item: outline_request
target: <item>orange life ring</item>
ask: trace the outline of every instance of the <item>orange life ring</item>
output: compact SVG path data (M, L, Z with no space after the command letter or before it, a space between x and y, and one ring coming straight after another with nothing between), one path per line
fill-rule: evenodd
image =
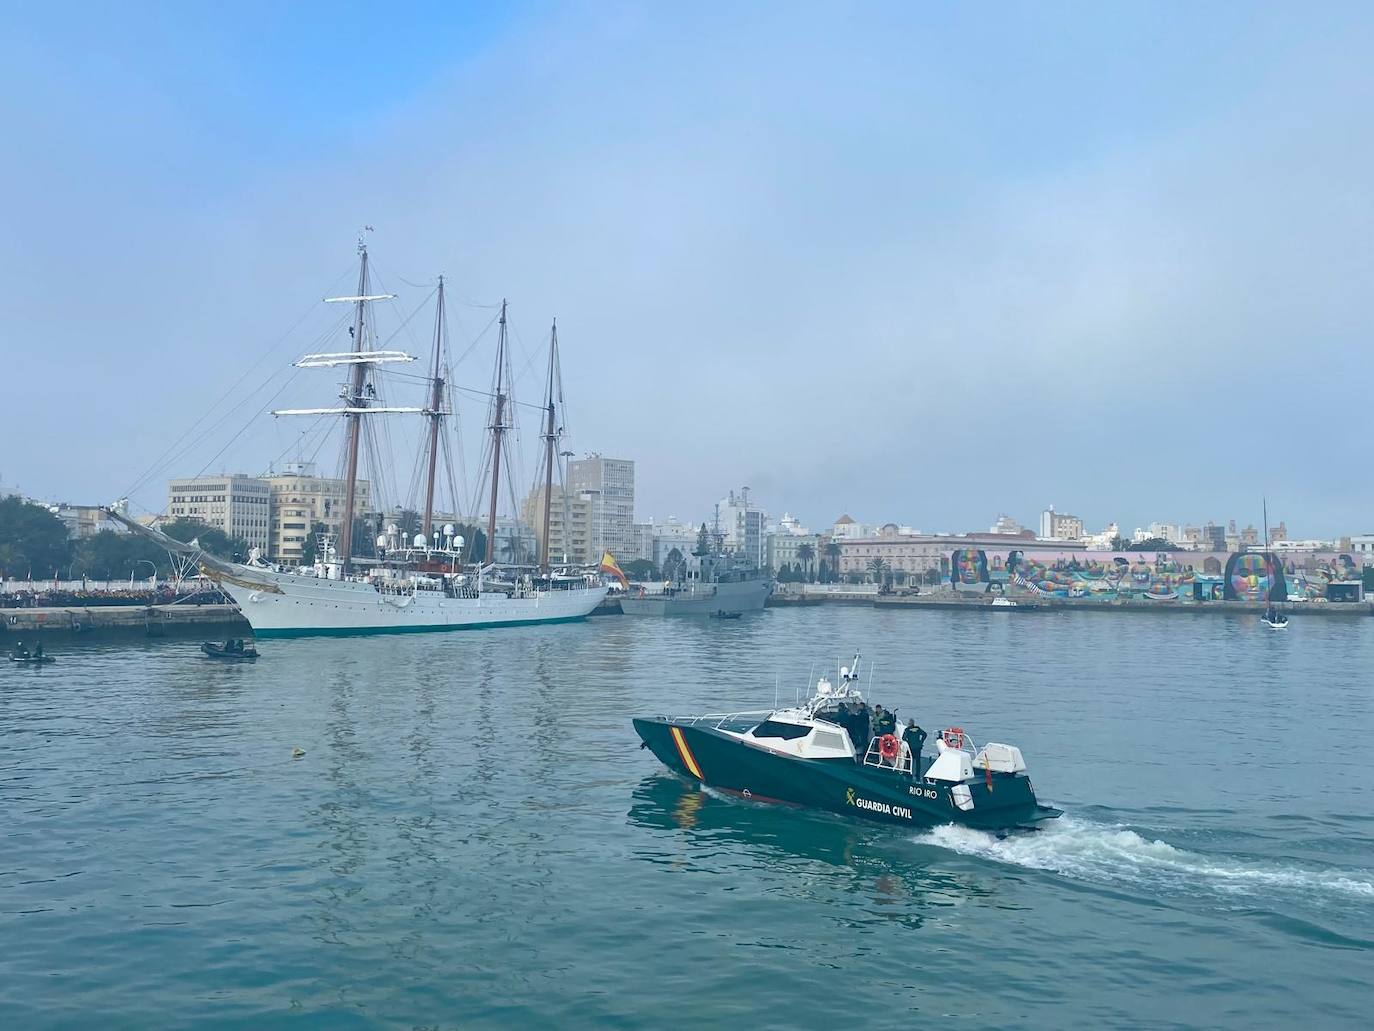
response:
M946 745L953 748L960 749L964 747L964 733L961 727L952 727L942 731L942 737Z
M892 760L896 758L900 750L900 746L897 738L892 734L884 734L879 739L879 751L882 758L886 760Z

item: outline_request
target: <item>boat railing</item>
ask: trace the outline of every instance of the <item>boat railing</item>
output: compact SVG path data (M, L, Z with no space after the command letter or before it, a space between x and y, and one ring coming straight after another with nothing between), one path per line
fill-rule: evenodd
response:
M773 710L755 710L721 714L708 714L689 716L670 716L664 717L668 722L680 726L694 726L709 725L716 729L723 729L726 724L741 723L758 723L769 716Z
M889 760L882 756L880 746L881 737L874 737L870 743L862 761L863 765L906 774L912 773L913 757L911 749L907 743L899 738L899 751L897 756Z

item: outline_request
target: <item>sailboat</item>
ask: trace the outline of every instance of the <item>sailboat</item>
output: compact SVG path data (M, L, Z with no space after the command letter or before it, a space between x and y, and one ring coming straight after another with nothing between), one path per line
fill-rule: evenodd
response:
M1261 622L1271 630L1279 631L1287 629L1288 617L1278 610L1272 599L1273 584L1271 583L1265 611L1261 618ZM1264 541L1266 550L1270 545L1269 534L1267 524L1267 499L1262 499L1263 513Z
M202 571L233 599L258 638L425 632L566 622L585 618L603 601L609 589L593 570L551 570L546 543L539 573L498 569L495 560L496 517L504 434L511 429L506 306L502 303L491 427L492 477L484 562L464 562L465 540L450 523L434 531L436 457L444 415L444 385L441 355L444 320L444 283L440 276L428 407L420 408L380 405L371 375L376 366L417 360L406 352L372 348L370 305L393 296L370 293L366 241L359 239L360 268L356 294L326 301L355 305L350 351L310 354L295 363L298 368L347 368L351 375L338 407L276 410L274 416L339 416L345 421L345 496L338 542L323 540L313 567L286 572L251 558L248 563L233 563L199 554ZM362 569L355 563L354 530L360 439L364 420L393 415L419 415L429 420L427 476L422 531L409 540L392 526L375 541L383 561ZM550 387L546 447L555 447L556 400ZM130 528L156 537L168 548L184 551L189 547L123 518ZM546 461L545 504L550 504L553 458ZM550 350L550 364L557 361L556 334Z

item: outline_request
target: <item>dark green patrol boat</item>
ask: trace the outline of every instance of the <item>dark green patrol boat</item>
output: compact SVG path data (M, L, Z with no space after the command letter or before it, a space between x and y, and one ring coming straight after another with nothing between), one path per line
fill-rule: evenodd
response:
M923 754L924 731L872 735L854 729L855 707L865 704L858 686L859 656L841 670L838 686L821 676L812 699L799 706L765 712L702 716L637 718L632 722L645 747L670 769L703 784L750 799L807 806L903 826L924 827L952 823L993 831L1027 828L1061 815L1061 810L1038 803L1019 747L990 742L978 748L961 728L947 728L936 737L934 756Z

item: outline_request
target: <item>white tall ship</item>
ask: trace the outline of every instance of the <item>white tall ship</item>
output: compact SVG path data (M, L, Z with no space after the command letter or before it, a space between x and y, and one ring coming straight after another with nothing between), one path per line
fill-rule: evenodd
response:
M445 403L442 353L444 318L443 278L439 280L433 364L427 408L380 405L371 372L378 365L416 360L405 352L374 349L368 306L392 295L370 293L366 243L359 240L360 270L356 295L327 300L354 304L351 351L307 355L295 364L300 368L345 368L350 376L338 407L278 410L273 415L340 416L345 422L345 502L338 542L327 535L320 541L314 566L282 572L251 555L249 563L233 563L200 554L201 569L233 599L258 638L427 632L567 622L586 618L609 592L599 572L552 568L548 551L553 464L558 444L557 335L551 334L545 430L544 552L536 569L502 568L496 564L496 517L505 435L511 430L506 311L502 305L491 423L491 487L484 560L473 561L463 537L449 524L434 530L435 475ZM355 560L353 536L360 440L364 419L391 414L421 415L428 420L427 472L422 531L408 539L392 524L374 542L379 559L369 563ZM167 547L184 552L189 547L125 519L132 529L154 535Z

